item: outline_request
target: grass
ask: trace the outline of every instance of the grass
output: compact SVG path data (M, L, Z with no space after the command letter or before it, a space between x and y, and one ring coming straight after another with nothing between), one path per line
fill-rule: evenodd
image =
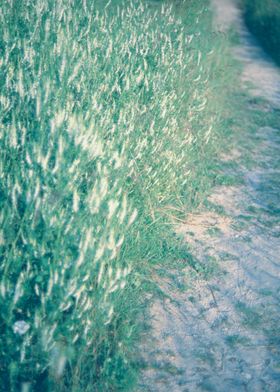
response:
M242 317L242 321L243 325L249 328L254 329L260 327L262 322L262 317L258 312L257 310L250 306L247 306L245 303L241 302L237 302L235 308L236 306L236 310L240 313Z
M240 345L242 346L246 346L246 344L250 344L250 339L246 337L236 334L232 335L230 335L226 336L225 340L226 342L230 347L230 348L234 349Z
M19 3L9 0L1 6L0 17L1 44L0 81L1 178L0 287L0 365L1 391L105 391L132 390L137 377L137 346L141 327L140 316L145 308L147 292L155 288L152 276L155 266L162 262L176 265L181 258L188 260L189 255L174 236L167 211L171 204L182 215L201 204L215 179L214 160L221 146L221 134L226 144L227 130L220 121L220 110L228 77L223 71L227 64L225 53L228 44L224 36L211 35L211 15L207 1L155 2L142 0L101 2L70 0L25 0Z
M280 43L280 5L278 0L269 0L265 1L259 0L241 0L241 5L244 15L245 21L248 27L251 31L258 39L264 48L271 57L280 65L280 55L279 51Z

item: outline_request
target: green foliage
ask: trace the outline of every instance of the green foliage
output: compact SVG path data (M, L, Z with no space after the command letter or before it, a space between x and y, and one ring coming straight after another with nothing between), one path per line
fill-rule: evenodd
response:
M280 64L280 4L279 0L241 0L245 21L250 30L254 33L263 46L266 51L271 55L278 64Z
M217 110L224 95L217 98L217 81L221 76L224 65L221 37L210 35L211 17L204 1L173 4L167 1L160 4L141 0L101 2L70 0L24 0L20 2L6 0L0 10L1 57L0 64L0 171L1 175L0 290L0 365L1 391L107 391L131 389L135 378L135 351L139 327L139 315L142 310L153 264L175 258L176 242L167 224L168 220L163 211L169 204L192 207L202 200L209 186L207 172L217 148L216 140L221 131L217 125Z
M260 314L255 308L247 306L246 304L242 302L238 302L235 307L237 311L241 314L243 320L243 324L250 328L255 328L260 326L262 322L262 318Z

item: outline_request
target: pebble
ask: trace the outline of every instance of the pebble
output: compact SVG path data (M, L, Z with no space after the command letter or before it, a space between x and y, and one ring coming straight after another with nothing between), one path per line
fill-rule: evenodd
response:
M14 333L21 335L23 335L29 330L30 326L30 325L23 320L19 320L14 323L13 328Z

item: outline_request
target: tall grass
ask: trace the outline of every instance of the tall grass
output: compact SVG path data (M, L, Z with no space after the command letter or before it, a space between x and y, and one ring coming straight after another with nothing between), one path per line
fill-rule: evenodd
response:
M24 0L20 2L8 0L3 2L0 11L1 58L0 63L0 120L1 226L0 239L1 253L0 276L0 365L1 391L111 391L132 388L135 377L135 352L139 327L138 322L151 263L171 256L174 244L166 242L172 232L166 227L168 207L189 208L198 203L208 183L204 173L216 147L218 135L217 118L218 95L216 80L222 73L221 38L211 33L211 16L205 1L181 3L179 7L169 2L156 3L142 0L101 2L85 0Z

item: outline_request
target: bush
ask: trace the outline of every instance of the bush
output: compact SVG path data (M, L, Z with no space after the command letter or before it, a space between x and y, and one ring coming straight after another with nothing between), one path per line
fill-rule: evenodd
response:
M242 0L241 3L244 15L244 19L248 27L252 32L258 39L263 47L272 57L279 65L280 63L280 4L278 0L269 0L265 1L259 0Z
M220 47L219 37L210 36L211 18L204 2L185 2L180 7L166 1L161 4L141 0L101 2L70 0L24 0L20 2L9 0L2 4L0 15L1 46L0 81L1 204L0 325L0 374L2 391L102 391L123 390L134 383L135 375L135 352L139 317L145 296L145 280L152 261L174 256L163 209L170 204L191 207L199 202L207 185L205 171L213 153L218 136L216 128L218 100L211 100L217 93L217 79L223 66L213 48Z

